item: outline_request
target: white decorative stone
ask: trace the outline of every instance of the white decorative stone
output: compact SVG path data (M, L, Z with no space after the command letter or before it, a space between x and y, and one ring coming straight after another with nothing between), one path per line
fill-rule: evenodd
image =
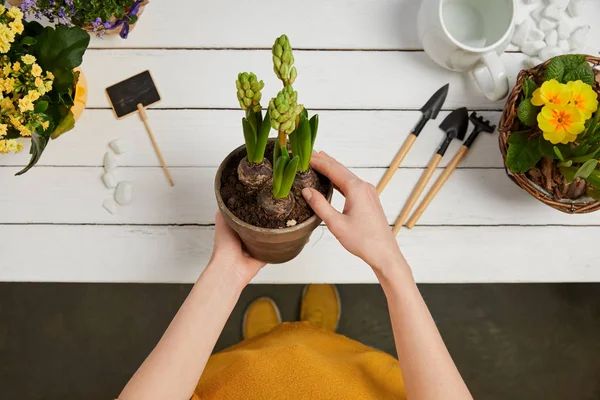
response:
M533 68L537 66L542 63L542 60L538 58L534 57L532 57L525 60L525 65L529 68Z
M538 56L542 61L546 61L552 58L563 54L563 51L559 48L555 46L547 46L539 52Z
M521 47L521 51L526 54L532 57L537 56L542 49L546 47L546 43L543 41L537 41L533 42L530 42L526 43Z
M530 15L535 21L539 23L541 21L542 17L542 13L544 9L544 6L539 6L539 7L533 10Z
M102 175L102 180L104 184L108 189L112 189L116 187L118 182L115 176L112 172L107 172Z
M569 4L570 0L549 0L549 3L555 6L560 10L562 10L566 9Z
M288 227L292 227L296 225L297 225L297 221L294 219L290 220L289 219L286 223L287 228Z
M104 168L106 172L110 172L115 170L118 166L118 163L116 158L113 153L109 152L106 152L104 158Z
M117 154L120 155L130 151L130 146L128 142L126 140L122 139L118 139L111 141L109 144L110 148Z
M533 22L529 19L526 19L518 25L515 29L512 39L513 44L519 47L525 44L532 28L534 28Z
M590 27L586 25L576 29L572 34L570 38L569 37L569 42L571 50L580 50L585 46L586 38L589 32Z
M557 21L561 19L561 13L555 5L551 4L544 9L544 10L542 14L544 17L552 20Z
M569 52L571 49L570 50L570 45L568 40L559 40L558 42L558 46L565 54Z
M523 3L528 5L535 4L536 4L540 1L538 0L523 0Z
M570 25L565 21L561 21L559 24L557 29L558 35L559 40L569 39L570 36L572 32L572 29Z
M540 41L544 39L545 37L545 33L541 30L535 27L533 27L529 32L528 36L527 41Z
M117 205L115 201L111 198L107 199L103 202L103 207L111 214L115 214L117 211Z
M571 0L568 6L568 11L570 16L574 18L581 16L583 14L584 2L583 0Z
M539 23L539 28L543 31L545 32L553 29L556 28L557 24L557 22L556 21L545 18L543 18Z
M545 38L545 42L546 42L548 46L556 46L558 42L558 34L556 30L552 30L552 31L547 32Z
M131 182L127 181L123 181L118 183L115 193L115 199L117 203L123 205L127 205L131 203L133 198L133 186Z

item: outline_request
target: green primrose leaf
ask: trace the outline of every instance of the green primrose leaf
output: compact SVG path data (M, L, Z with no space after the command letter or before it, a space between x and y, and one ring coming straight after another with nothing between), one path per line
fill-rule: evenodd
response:
M260 125L258 132L256 144L254 153L254 157L258 162L262 162L265 153L268 140L269 134L271 130L271 126L269 113L267 112L264 119Z
M283 177L280 189L276 197L280 198L284 198L288 196L292 187L297 171L300 159L297 155L288 163L283 174Z
M30 151L31 157L29 162L27 166L22 170L15 174L19 176L25 173L34 166L36 165L40 158L48 143L49 139L45 137L34 131L31 136L31 146Z
M569 161L562 162L558 164L556 164L560 167L571 167L573 165L573 161L571 160L567 160Z
M512 172L519 173L524 173L535 167L537 163L541 160L542 155L539 149L539 145L533 140L528 139L529 132L525 131L513 132L510 136L508 142L508 148L506 162L507 166Z
M531 78L527 77L526 77L523 84L523 88L524 98L527 99L531 99L535 90L537 89L537 85L536 84Z
M573 162L578 163L584 163L594 158L597 158L598 153L600 153L600 147L597 147L596 149L588 154L581 156L571 158Z
M581 143L583 144L580 144L573 149L573 156L578 157L588 154L591 147L590 145L586 143Z
M600 190L597 189L593 187L590 187L588 190L587 195L592 198L598 201L600 201Z
M34 113L42 113L46 111L48 107L49 103L47 101L41 100L37 102L34 107Z
M598 171L596 170L594 174L592 174L586 178L584 180L594 187L595 189L599 189L600 191L600 171Z
M546 80L556 79L559 83L563 81L563 77L565 73L565 65L561 57L556 57L551 60L546 69L545 74Z
M554 152L558 158L561 162L565 162L564 156L563 156L561 151L560 150L557 146L554 146L553 149Z
M543 135L539 135L534 139L531 140L537 140L538 142L539 150L542 156L548 158L556 158L556 155L554 151L554 146L548 141L543 138Z
M571 81L575 81L580 80L588 85L593 86L594 84L594 80L595 76L591 66L585 63L565 74L563 79L564 83Z
M283 175L286 167L289 162L285 157L279 157L275 163L275 166L273 172L273 196L277 198L277 196L280 191L283 179Z
M312 151L314 148L315 141L317 136L319 121L319 117L318 115L314 115L310 120L311 132L312 136L311 153L312 155Z
M589 125L585 133L585 136L590 136L594 135L596 130L599 126L600 114L600 110L598 110L594 115L594 117L590 120Z
M559 169L561 173L565 179L569 184L573 182L575 178L575 175L577 171L577 168L573 167L559 167Z
M537 116L540 110L540 107L536 107L531 103L530 99L523 99L520 103L518 107L517 114L519 119L524 125L528 126L532 126L536 124L537 120Z
M584 163L575 174L575 178L579 177L585 179L587 179L598 165L598 160L594 159L591 159Z
M577 68L578 67L582 64L586 64L587 62L585 56L581 54L568 54L560 57L561 61L562 61L565 68L565 72L569 72Z
M249 161L253 163L259 162L254 159L256 152L257 135L254 129L251 125L247 118L242 118L243 132L246 145L247 156Z

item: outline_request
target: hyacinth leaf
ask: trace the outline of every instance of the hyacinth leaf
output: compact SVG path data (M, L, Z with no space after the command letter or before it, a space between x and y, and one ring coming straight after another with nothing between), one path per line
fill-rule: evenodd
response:
M270 117L268 113L266 113L265 118L260 125L258 132L254 155L255 162L259 163L263 161L267 143L269 135L271 128L270 121Z
M314 115L310 120L311 134L312 134L311 153L313 148L314 150L314 144L317 136L319 120L319 116L318 115Z
M250 162L256 162L254 159L254 155L256 151L257 136L254 129L246 118L243 118L242 121L244 135L246 146L247 155Z
M584 163L575 174L575 178L579 177L580 178L587 179L598 165L598 160L594 159L591 159Z
M297 133L298 129L296 129L293 133L289 135L289 141L292 153L294 156L299 155L298 142L297 137Z
M307 171L310 165L310 161L312 150L312 139L310 123L303 114L300 118L299 126L297 130L298 153L301 162L300 163L299 171Z
M293 184L300 160L298 156L295 156L292 160L288 162L283 173L281 185L279 189L278 194L274 197L279 198L284 198L288 196L293 185Z
M273 155L273 163L272 161L273 166L274 166L279 158L281 153L281 149L278 143L277 142L274 144Z
M289 162L285 157L280 157L276 160L275 165L273 172L273 189L272 193L275 198L278 198L278 194L282 186L283 177L285 169Z

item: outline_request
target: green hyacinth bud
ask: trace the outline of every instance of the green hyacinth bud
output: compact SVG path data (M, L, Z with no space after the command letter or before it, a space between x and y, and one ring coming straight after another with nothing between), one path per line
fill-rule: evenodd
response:
M262 109L260 102L262 95L261 91L264 87L264 81L259 81L254 73L248 73L244 72L239 74L238 75L238 79L236 80L237 96L240 106L244 110L249 110L256 112L260 111Z
M296 68L293 66L294 62L294 59L288 37L285 34L276 39L272 49L274 71L277 76L284 84L284 86L289 86L293 84L296 78L297 74Z
M303 107L297 105L297 92L290 86L286 86L278 93L276 97L270 100L268 112L270 117L272 128L278 131L282 131L288 134L292 133L295 129L296 125L296 120Z

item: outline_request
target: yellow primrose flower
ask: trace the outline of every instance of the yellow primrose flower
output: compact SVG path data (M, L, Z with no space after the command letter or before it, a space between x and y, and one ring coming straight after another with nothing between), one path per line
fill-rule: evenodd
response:
M28 54L23 56L22 55L21 60L27 65L31 65L35 63L36 61L36 60L35 56Z
M31 99L26 96L26 97L19 99L18 104L19 104L19 108L21 112L33 111L34 107L33 103L32 103Z
M5 136L7 133L7 125L5 124L1 124L0 122L0 137L3 136Z
M558 107L567 105L571 97L571 91L568 86L560 83L557 80L553 79L543 83L541 87L535 90L532 97L531 102L534 106L542 106L546 105L552 107Z
M537 117L538 125L543 132L544 138L554 144L560 143L565 144L573 142L576 140L578 134L582 133L585 129L584 121L580 113L574 105L568 105L561 108L557 108L548 106L544 106Z
M11 7L6 14L8 16L13 19L17 19L19 20L23 18L23 13L19 8L15 7Z
M34 64L33 64L31 72L34 77L38 77L41 76L42 72L43 72L41 67L36 63Z
M41 125L44 131L48 129L49 127L49 121L45 121L41 123Z
M579 80L567 82L567 85L572 92L571 103L573 105L582 113L584 120L588 120L598 108L598 96L591 86Z
M15 62L12 66L13 71L16 72L20 71L21 67L20 62L16 61L18 62Z
M16 35L16 34L20 34L23 32L24 28L24 26L21 20L16 20L12 22L11 22L8 24L12 32Z

